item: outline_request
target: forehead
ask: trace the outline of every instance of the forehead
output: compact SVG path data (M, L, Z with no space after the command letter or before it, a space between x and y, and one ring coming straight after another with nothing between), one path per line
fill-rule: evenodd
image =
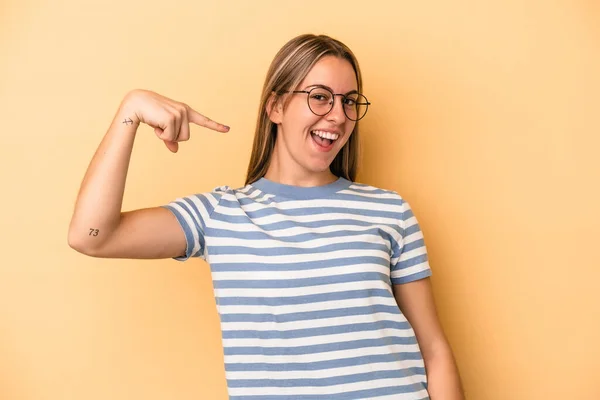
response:
M357 90L357 84L356 75L352 66L347 60L333 56L326 56L321 59L314 65L300 85L303 88L312 85L324 85L330 87L337 93L345 93L350 91Z

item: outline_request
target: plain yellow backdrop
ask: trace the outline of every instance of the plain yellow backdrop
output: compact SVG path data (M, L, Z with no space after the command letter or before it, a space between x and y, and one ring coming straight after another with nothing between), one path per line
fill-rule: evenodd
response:
M595 1L551 0L382 2L356 1L77 1L4 0L0 5L1 226L0 293L0 399L14 400L226 399L226 391L218 323L208 265L196 259L183 264L172 260L141 261L92 259L68 248L67 229L78 188L86 168L125 93L134 88L146 88L184 102L213 119L233 127L226 135L193 126L192 140L182 145L178 154L171 154L147 126L139 128L125 192L125 209L159 205L183 195L206 191L221 185L242 186L249 158L260 91L270 61L285 41L302 32L325 33L344 41L356 52L364 74L366 95L373 104L362 124L363 151L358 181L398 191L410 202L421 223L428 246L440 317L457 359L469 400L600 400L600 260L597 242L600 237L600 121L600 8Z

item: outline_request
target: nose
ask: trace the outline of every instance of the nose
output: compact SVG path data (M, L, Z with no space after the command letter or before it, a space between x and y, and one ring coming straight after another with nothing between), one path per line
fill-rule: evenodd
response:
M331 121L337 124L341 124L341 123L345 122L346 116L343 109L343 98L341 95L334 95L333 100L333 107L327 115L327 120ZM336 99L339 96L340 98L336 100Z

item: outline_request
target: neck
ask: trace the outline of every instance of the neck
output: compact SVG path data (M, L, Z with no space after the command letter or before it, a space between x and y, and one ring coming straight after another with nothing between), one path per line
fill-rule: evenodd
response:
M321 186L335 182L339 178L328 170L321 173L307 173L303 174L299 173L295 173L288 171L284 171L270 166L264 177L271 181L283 184L304 187L310 187Z
M312 187L325 185L334 182L338 179L328 168L322 171L310 171L300 165L288 154L282 158L282 151L276 146L270 160L268 169L264 176L267 180L283 184L304 187Z

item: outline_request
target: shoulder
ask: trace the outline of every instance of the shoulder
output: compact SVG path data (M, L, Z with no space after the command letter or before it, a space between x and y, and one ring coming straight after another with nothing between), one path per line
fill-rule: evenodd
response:
M192 193L175 199L169 204L174 205L178 204L196 208L213 209L220 203L224 196L226 196L230 193L233 193L233 189L229 186L223 185L221 186L217 186L201 192Z
M241 203L247 204L245 203L255 200L253 194L253 189L251 185L239 186L223 185L214 187L210 192L204 193L200 196L210 197L215 205L223 205L226 207L239 207Z
M414 218L413 211L409 203L401 193L395 190L389 188L379 187L364 183L352 182L346 192L352 199L368 205L367 207L378 215L391 218L398 224L402 227L406 226L407 222Z
M393 205L401 207L407 203L404 197L397 191L391 189L374 186L366 183L354 182L351 183L346 192L351 195L357 196L357 198L362 198L366 200L370 199L374 202Z
M239 198L249 197L252 191L252 187L249 185L239 187L235 187L230 185L222 185L218 186L215 186L210 189L200 192L192 193L178 199L188 199L207 201L213 204L218 203L222 200L228 201L232 201Z

